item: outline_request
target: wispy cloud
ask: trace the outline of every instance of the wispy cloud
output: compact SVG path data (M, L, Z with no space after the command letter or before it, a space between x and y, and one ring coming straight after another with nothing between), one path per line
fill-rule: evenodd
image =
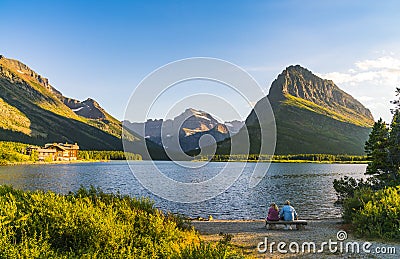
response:
M395 98L394 93L395 87L400 85L400 58L393 53L387 53L383 52L379 58L361 60L356 62L346 71L337 71L323 74L319 74L320 77L332 80L344 90L352 94L357 99L366 105L370 109L376 118L383 117L386 121L390 121L391 117L390 112L390 101Z
M358 97L358 100L362 102L369 102L375 99L374 97L368 96L360 96L362 97Z
M379 69L388 69L399 70L400 68L400 59L395 58L392 56L384 56L373 60L368 60L360 61L355 63L356 67L362 70Z
M400 59L392 56L385 56L374 59L369 59L355 62L354 67L350 69L346 72L332 72L324 74L319 75L324 78L333 80L337 84L345 83L349 83L351 85L355 85L359 83L366 82L381 84L396 85L400 80Z

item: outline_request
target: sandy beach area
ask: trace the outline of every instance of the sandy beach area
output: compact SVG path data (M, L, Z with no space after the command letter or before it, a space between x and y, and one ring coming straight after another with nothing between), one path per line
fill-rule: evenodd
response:
M232 244L236 247L242 250L244 254L252 258L355 258L400 258L400 243L384 243L380 241L369 240L371 246L366 248L371 252L365 252L362 247L368 240L360 240L349 234L345 225L343 225L341 219L325 219L323 220L307 220L308 224L304 230L295 230L295 226L292 230L285 230L283 225L277 226L277 229L271 230L266 229L264 220L228 220L192 221L192 225L197 229L204 241L217 241L221 239L220 233L233 235ZM316 252L308 252L308 245L305 243L305 253L302 252L302 245L306 242L312 242L316 244ZM285 242L286 246L282 250L287 250L287 253L281 253L277 248L278 242ZM342 241L337 239L338 231L346 231L347 237ZM339 243L335 244L333 242L330 250L327 243L324 247L323 251L319 252L322 242L329 242L329 240ZM351 242L357 242L359 245L360 253L356 252L356 245L353 250ZM262 251L266 247L261 243L267 241L268 247L267 251L263 252L259 252L257 246ZM379 251L390 250L391 254L378 254ZM295 252L297 246L291 242L296 242L299 246L299 253ZM273 249L271 254L270 248L273 241L276 243L272 245ZM344 246L340 253L340 245ZM292 251L288 248L291 244ZM347 251L345 246L349 244ZM393 248L395 252L393 255ZM337 248L336 252L333 251Z

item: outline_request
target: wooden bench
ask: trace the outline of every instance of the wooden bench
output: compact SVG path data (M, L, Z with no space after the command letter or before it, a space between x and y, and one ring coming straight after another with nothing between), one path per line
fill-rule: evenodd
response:
M278 225L296 225L296 230L305 229L305 225L307 225L307 221L306 220L302 220L286 221L282 220L276 221L270 221L266 220L266 225L267 229L275 229L275 226Z

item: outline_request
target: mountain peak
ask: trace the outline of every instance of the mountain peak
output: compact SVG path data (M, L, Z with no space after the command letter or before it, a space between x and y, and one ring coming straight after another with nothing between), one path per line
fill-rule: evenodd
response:
M0 68L5 67L8 71L6 76L12 80L29 82L31 81L39 85L49 91L58 96L63 95L57 90L51 86L48 79L37 73L25 64L18 60L7 58L0 54Z
M206 112L192 108L188 108L182 113L187 114L198 115L202 115L207 114Z
M271 86L268 97L272 105L287 101L289 99L302 102L301 100L312 103L326 109L343 114L352 122L354 118L363 126L369 126L373 124L373 118L371 112L358 101L335 85L333 81L320 78L309 70L298 65L287 67L274 81Z

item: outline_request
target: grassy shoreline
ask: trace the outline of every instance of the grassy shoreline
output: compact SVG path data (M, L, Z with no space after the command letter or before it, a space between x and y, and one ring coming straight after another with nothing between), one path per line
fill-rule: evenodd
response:
M48 162L42 161L33 161L15 162L7 162L7 164L0 164L0 166L9 166L28 165L44 165L63 164L68 164L87 163L92 163L105 162L109 162L112 160L74 160L70 161L52 161Z

